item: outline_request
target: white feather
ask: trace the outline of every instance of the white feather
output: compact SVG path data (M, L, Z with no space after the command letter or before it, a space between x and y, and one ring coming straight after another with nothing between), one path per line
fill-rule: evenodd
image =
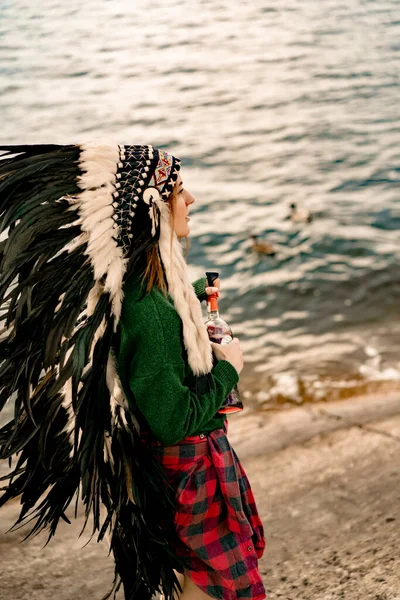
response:
M114 227L115 223L112 218L108 218L103 220L98 217L97 212L90 218L84 219L82 225L90 231L90 243L92 243L105 233L108 233L110 239L110 232L113 232Z
M93 266L95 279L99 279L106 274L107 288L111 296L115 327L120 315L122 298L121 291L122 283L126 268L126 263L123 258L123 254L116 241L118 234L118 229L112 216L114 212L113 207L116 178L115 176L120 159L120 148L118 144L109 140L89 142L81 145L80 168L83 172L79 179L78 184L82 191L73 203L79 205L79 213L82 219L82 228L88 235L87 253ZM111 266L111 272L109 277L108 270Z

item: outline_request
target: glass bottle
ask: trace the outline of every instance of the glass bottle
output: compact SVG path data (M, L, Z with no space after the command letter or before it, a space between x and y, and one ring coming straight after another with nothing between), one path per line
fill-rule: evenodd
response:
M208 334L211 341L216 343L225 344L230 343L234 337L230 327L219 315L217 294L212 294L207 297L207 317L206 325ZM218 411L218 413L225 414L229 414L243 410L243 406L237 385L235 385L222 407ZM212 287L215 279L219 277L219 273L215 272L206 272L208 286Z

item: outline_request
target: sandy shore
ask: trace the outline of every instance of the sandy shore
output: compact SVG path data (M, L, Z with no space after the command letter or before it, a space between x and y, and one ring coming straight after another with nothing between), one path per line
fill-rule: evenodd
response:
M369 396L344 402L319 405L272 414L244 414L230 418L229 436L248 473L264 523L269 545L260 565L270 599L299 600L400 600L400 396L392 395L387 397ZM0 545L1 573L0 600L68 600L100 600L112 583L113 565L105 546L92 543L83 548L87 537L77 539L82 522L74 521L72 525L62 524L56 539L43 549L46 538L42 535L20 545L25 533L21 530L4 534L15 520L18 510L17 503L11 503L0 511Z

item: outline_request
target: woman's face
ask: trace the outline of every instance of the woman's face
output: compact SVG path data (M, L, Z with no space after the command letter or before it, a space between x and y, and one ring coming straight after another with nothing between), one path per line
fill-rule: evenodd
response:
M189 220L188 217L189 207L195 200L191 194L186 190L184 188L180 174L176 183L177 189L177 194L175 206L175 210L173 224L174 230L178 238L179 237L184 237L190 234Z

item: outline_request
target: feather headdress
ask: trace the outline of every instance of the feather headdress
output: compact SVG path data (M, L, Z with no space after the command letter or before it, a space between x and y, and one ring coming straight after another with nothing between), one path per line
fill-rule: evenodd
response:
M171 227L168 199L178 178L180 160L151 146L123 146L112 143L92 143L77 145L0 146L0 297L0 411L9 400L14 401L14 419L0 430L0 459L18 458L0 503L20 495L22 507L18 522L35 521L30 535L48 527L50 539L74 497L81 493L87 522L93 516L93 536L97 530L99 541L109 532L116 565L113 594L123 582L126 599L148 600L159 589L170 599L176 582L172 569L183 570L166 543L173 505L163 473L140 442L138 425L126 402L113 359L112 342L120 318L124 283L132 257L142 255L150 245L157 243L170 294L182 320L184 342L194 375L207 375L212 367L212 353L200 306L188 278L181 245Z

